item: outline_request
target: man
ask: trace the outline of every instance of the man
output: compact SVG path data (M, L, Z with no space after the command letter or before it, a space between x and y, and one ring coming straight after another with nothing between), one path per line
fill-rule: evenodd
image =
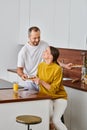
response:
M42 61L42 54L44 50L48 47L48 43L44 42L45 41L40 40L40 29L37 27L31 27L30 29L29 27L28 34L28 38L29 40L27 44L25 44L25 45L20 51L18 55L17 71L18 75L23 79L21 80L25 80L29 77L28 76L32 77L30 76L35 76L36 74L38 64ZM71 69L72 63L66 64L64 64L58 61L59 64L63 67L69 69Z

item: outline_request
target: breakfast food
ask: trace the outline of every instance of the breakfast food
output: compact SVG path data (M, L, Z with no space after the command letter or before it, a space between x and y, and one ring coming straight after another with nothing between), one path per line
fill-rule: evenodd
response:
M73 66L72 64L72 68L81 68L82 66L83 65L74 64Z
M37 77L34 76L32 77L28 77L29 80L32 80Z

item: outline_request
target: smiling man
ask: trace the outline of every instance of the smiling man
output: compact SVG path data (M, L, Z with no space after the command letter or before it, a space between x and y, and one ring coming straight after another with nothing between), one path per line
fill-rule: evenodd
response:
M28 38L29 40L27 44L25 44L25 45L21 50L18 55L18 63L17 67L18 65L17 71L18 75L24 80L25 80L29 77L28 76L32 77L30 76L35 76L36 74L38 64L42 61L42 52L47 48L48 44L45 42L41 40L40 39L40 29L37 27L31 27L28 31Z

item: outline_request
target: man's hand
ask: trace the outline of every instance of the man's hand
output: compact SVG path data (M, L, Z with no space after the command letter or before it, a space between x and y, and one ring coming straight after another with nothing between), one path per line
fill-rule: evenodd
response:
M22 74L21 78L23 79L21 80L25 80L24 81L28 79L28 76L26 74Z
M24 67L18 67L17 69L17 73L22 79L23 80L27 80L28 77L25 73L24 75L23 68Z

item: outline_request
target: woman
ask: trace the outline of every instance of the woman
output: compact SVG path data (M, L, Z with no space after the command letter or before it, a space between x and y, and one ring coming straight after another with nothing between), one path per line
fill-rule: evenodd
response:
M65 110L67 106L67 94L62 83L62 70L60 66L58 65L57 61L59 56L59 52L57 48L50 46L43 52L43 56L42 56L44 60L44 62L41 62L38 67L37 77L33 79L33 81L38 87L39 85L39 92L46 94L52 97L52 100L50 102L50 119L53 123L55 127L56 130L67 130L66 125L62 123L61 118L64 113Z

